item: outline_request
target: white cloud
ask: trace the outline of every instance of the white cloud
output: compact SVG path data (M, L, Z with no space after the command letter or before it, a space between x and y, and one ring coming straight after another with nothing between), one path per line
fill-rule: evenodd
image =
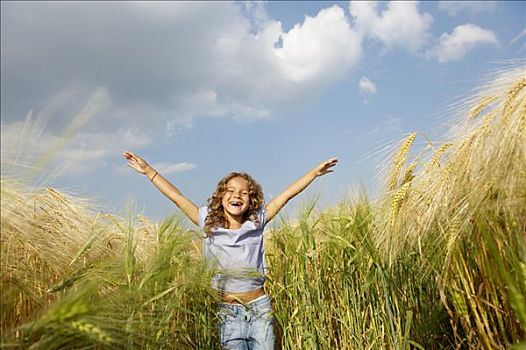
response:
M401 47L413 52L417 51L425 45L428 41L430 36L429 32L433 19L431 15L427 13L420 13L418 7L418 2L394 1L387 3L386 7L382 12L378 8L380 3L373 1L351 1L349 7L350 12L359 30L364 34L380 41L388 48L397 47Z
M369 102L369 97L376 94L377 92L377 85L368 78L364 76L362 76L359 82L359 91L364 100L364 104Z
M478 14L484 12L493 12L497 5L497 1L454 1L449 0L445 1L439 1L437 7L439 10L443 11L452 16L456 16L460 13L465 12L473 14Z
M302 24L297 24L287 33L279 33L283 46L276 48L274 52L277 58L277 62L287 78L294 82L333 80L344 73L359 60L361 53L361 37L352 30L343 10L336 5L322 10L314 17L307 16Z
M496 35L492 31L484 29L472 24L464 24L456 27L451 34L445 33L442 34L439 39L439 43L428 51L428 56L436 58L441 63L452 61L458 61L464 58L466 54L476 46L487 44L497 46L498 42Z
M113 109L104 115L105 123L121 124L124 120L145 126L190 125L195 118L206 116L231 117L244 120L268 116L281 107L304 103L306 97L314 95L326 86L342 78L361 57L361 36L352 30L342 9L336 6L322 10L315 17L307 17L287 32L282 29L280 22L270 19L261 4L214 2L77 2L62 3L45 2L41 3L2 3L2 62L3 66L2 83L2 116L8 115L11 121L31 107L38 107L56 91L74 79L87 88L100 85L108 86ZM282 46L274 45L281 40ZM148 115L141 114L147 109Z
M260 1L244 1L240 3L241 9L245 17L250 21L251 25L252 31L258 32L262 29L264 25L269 19L268 15L265 9L265 3Z
M377 88L375 84L368 78L364 76L362 76L359 82L359 89L361 94L368 95L373 95L377 93Z
M115 130L84 132L77 135L69 142L67 146L57 154L56 161L61 163L61 165L66 167L68 171L68 175L78 174L95 170L105 164L108 158L119 156L125 150L134 149L143 147L151 143L152 137L147 131L134 128L123 128Z
M153 167L161 173L167 175L174 174L182 172L189 171L193 170L197 168L197 164L193 163L184 162L176 163L172 163L160 162L153 165Z
M269 18L262 3L188 2L2 2L2 127L16 123L29 108L45 109L46 102L60 95L58 106L51 111L39 144L44 148L54 140L62 146L56 157L69 163L71 169L77 172L95 169L124 148L143 147L160 134L170 137L193 125L199 117L228 117L244 121L270 117L278 108L299 106L329 85L345 77L348 72L360 59L362 52L362 36L351 27L342 8L334 5L284 31L280 22ZM84 125L80 133L66 139L61 136L64 125L69 123L77 108L96 86L106 86L107 109ZM63 86L75 85L74 94L63 95Z

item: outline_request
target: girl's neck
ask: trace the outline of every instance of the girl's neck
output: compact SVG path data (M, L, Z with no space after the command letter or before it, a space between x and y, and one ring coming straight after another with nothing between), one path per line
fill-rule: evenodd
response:
M242 227L242 224L236 221L237 222L230 222L230 229L235 230L236 230Z
M229 223L230 229L234 229L235 230L241 228L243 223L241 220L237 220L237 219L231 217L227 217Z
M236 217L232 216L227 213L225 213L226 218L229 223L229 228L235 230L241 228L245 220L244 221L244 217Z

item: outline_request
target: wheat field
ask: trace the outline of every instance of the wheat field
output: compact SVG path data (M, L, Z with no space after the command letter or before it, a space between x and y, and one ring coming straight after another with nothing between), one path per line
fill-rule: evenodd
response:
M496 74L470 96L453 108L450 131L438 143L415 131L400 142L385 168L382 195L373 201L364 192L327 210L317 211L315 202L306 203L297 218L282 218L267 233L266 247L269 270L267 288L272 300L280 349L526 349L526 68L516 67ZM53 188L34 188L11 176L1 176L1 348L10 349L218 349L217 321L214 310L215 295L209 288L210 273L201 259L199 232L186 228L179 215L155 222L138 214L119 215L94 211L87 201Z

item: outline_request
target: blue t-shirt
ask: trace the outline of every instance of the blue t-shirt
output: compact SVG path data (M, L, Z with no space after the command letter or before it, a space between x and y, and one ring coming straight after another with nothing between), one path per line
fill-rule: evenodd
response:
M216 228L212 230L212 236L204 238L203 254L209 264L218 271L212 279L212 287L223 292L244 292L263 287L266 270L263 237L264 228L266 224L265 208L262 208L258 213L260 222L257 227L253 221L245 221L240 228L235 230L222 228ZM198 223L200 227L204 228L208 210L206 206L199 209Z

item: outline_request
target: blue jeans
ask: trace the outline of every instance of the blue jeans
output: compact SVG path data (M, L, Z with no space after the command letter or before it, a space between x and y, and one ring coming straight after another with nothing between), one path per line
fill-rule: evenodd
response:
M243 305L239 304L219 303L218 307L220 322L220 337L222 349L235 350L270 350L274 349L274 344L273 319L270 301L269 297L266 295L260 299Z

